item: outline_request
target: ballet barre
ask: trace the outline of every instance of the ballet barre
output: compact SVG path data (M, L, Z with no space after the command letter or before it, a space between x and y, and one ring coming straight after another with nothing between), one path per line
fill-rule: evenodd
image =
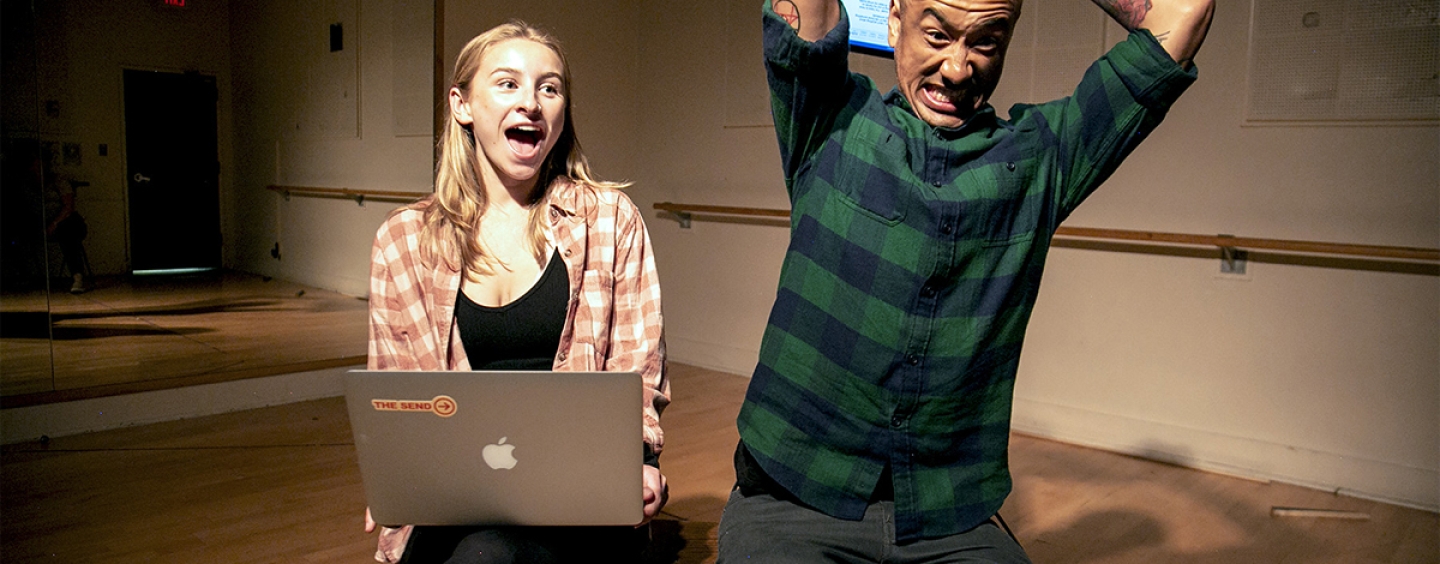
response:
M1245 237L1230 235L1202 235L1115 229L1060 226L1053 234L1057 237L1212 247L1220 248L1224 254L1231 255L1235 249L1264 250L1312 254L1340 255L1406 261L1440 262L1440 249L1416 247L1387 246ZM660 202L653 205L654 209L671 213L677 217L682 228L689 228L694 214L729 215L774 218L789 218L790 210Z
M358 205L362 205L366 199L381 201L402 202L409 202L414 201L429 194L428 192L379 191L373 190L359 190L344 188L334 188L270 185L267 189L281 194L287 201L293 196L348 199L353 199Z

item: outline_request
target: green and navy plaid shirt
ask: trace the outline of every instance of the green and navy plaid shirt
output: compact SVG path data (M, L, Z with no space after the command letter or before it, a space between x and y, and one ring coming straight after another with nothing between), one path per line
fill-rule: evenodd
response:
M775 124L792 208L790 241L754 375L737 422L744 445L765 474L803 503L838 518L860 520L886 466L891 469L898 541L937 537L968 530L994 515L1011 489L1007 452L1013 385L1026 326L1034 305L1050 240L1055 229L1155 126L1196 75L1179 67L1148 32L1136 32L1089 68L1073 96L1039 106L1016 105L1005 122L988 106L957 129L938 129L919 120L898 90L881 95L867 77L847 72L847 17L820 42L806 43L764 1L764 44Z

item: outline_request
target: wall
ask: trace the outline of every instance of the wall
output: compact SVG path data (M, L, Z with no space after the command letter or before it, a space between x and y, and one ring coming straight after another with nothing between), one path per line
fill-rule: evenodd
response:
M231 11L236 109L236 182L229 199L235 226L226 248L226 263L238 269L361 296L368 294L369 250L379 223L401 203L301 197L285 198L265 187L275 185L415 192L417 197L431 191L432 152L430 103L433 32L431 0L333 0L315 3L258 0L235 4ZM329 28L338 22L342 26L343 48L336 52L329 49Z
M564 47L572 75L571 93L576 131L594 171L602 180L634 180L637 164L647 160L639 144L636 111L651 102L659 93L639 83L639 35L635 19L639 3L635 0L589 3L580 10L575 3L561 0L532 0L498 3L468 2L447 2L444 11L445 28L443 60L449 73L459 52L471 38L510 19L518 19L551 33ZM638 185L628 190L632 197L654 187Z
M1377 264L1329 263L1314 265L1279 260L1251 261L1244 277L1221 276L1217 259L1126 254L1066 248L1053 251L1029 334L1016 393L1015 428L1032 433L1244 475L1275 479L1436 509L1440 496L1440 277ZM1065 225L1250 236L1434 248L1440 239L1440 136L1431 125L1247 126L1244 122L1249 3L1221 1L1212 30L1198 60L1201 79L1173 110L1163 126Z
M240 228L230 261L242 269L362 296L368 294L369 249L377 226L398 203L368 202L361 206L347 199L285 198L264 188L270 184L428 193L432 189L431 92L433 30L415 34L417 20L433 26L431 0L334 0L325 4L298 4L269 0L232 9L237 98L245 100L235 111L246 130L235 141L243 162L233 202ZM473 36L511 18L522 17L555 33L566 47L574 73L576 127L598 175L619 180L631 178L636 160L632 89L637 59L634 43L632 3L614 2L587 8L582 15L564 2L492 3L455 2L444 5L443 53L439 54L447 76L460 49ZM342 22L347 43L345 52L330 53L327 46L328 25ZM278 242L280 259L271 256Z
M1140 254L1057 247L1051 255L1021 366L1013 420L1020 431L1237 474L1317 486L1436 510L1440 505L1440 281L1429 268L1417 273L1372 263L1309 261L1254 254L1244 277L1220 277L1218 256ZM1253 127L1243 123L1250 2L1220 0L1213 29L1197 61L1201 77L1161 127L1065 225L1424 247L1440 246L1440 136L1433 122L1423 125ZM772 128L756 122L748 104L730 97L765 97L758 50L759 18L754 0L730 0L720 3L642 3L641 70L644 77L640 121L641 181L655 201L786 208ZM783 221L696 221L690 229L654 214L650 221L665 291L667 334L672 360L743 374L751 372L788 237ZM1046 93L1066 38L1119 40L1114 28L1086 1L1028 2L995 104L1002 109L1036 91ZM891 85L887 63L856 55L851 63ZM755 66L752 73L731 66L732 61Z

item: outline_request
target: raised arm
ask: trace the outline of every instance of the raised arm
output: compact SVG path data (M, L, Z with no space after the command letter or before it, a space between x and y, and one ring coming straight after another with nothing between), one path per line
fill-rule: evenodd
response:
M1148 29L1172 58L1188 69L1206 35L1212 19L1214 7L1214 0L1091 0L1109 14L1122 26L1128 30Z
M772 10L786 20L802 39L812 43L822 38L837 25L840 14L839 0L771 0Z

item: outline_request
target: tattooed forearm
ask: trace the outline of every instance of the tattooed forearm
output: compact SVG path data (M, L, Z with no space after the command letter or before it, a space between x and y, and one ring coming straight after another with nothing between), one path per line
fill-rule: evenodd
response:
M1171 32L1169 31L1166 31L1154 34L1156 39L1159 43L1163 44L1170 38Z
M772 5L773 11L788 23L793 30L801 30L800 12L795 3L788 0L773 0Z
M1132 31L1139 28L1141 23L1149 13L1152 6L1150 0L1092 0L1120 24L1128 30Z

